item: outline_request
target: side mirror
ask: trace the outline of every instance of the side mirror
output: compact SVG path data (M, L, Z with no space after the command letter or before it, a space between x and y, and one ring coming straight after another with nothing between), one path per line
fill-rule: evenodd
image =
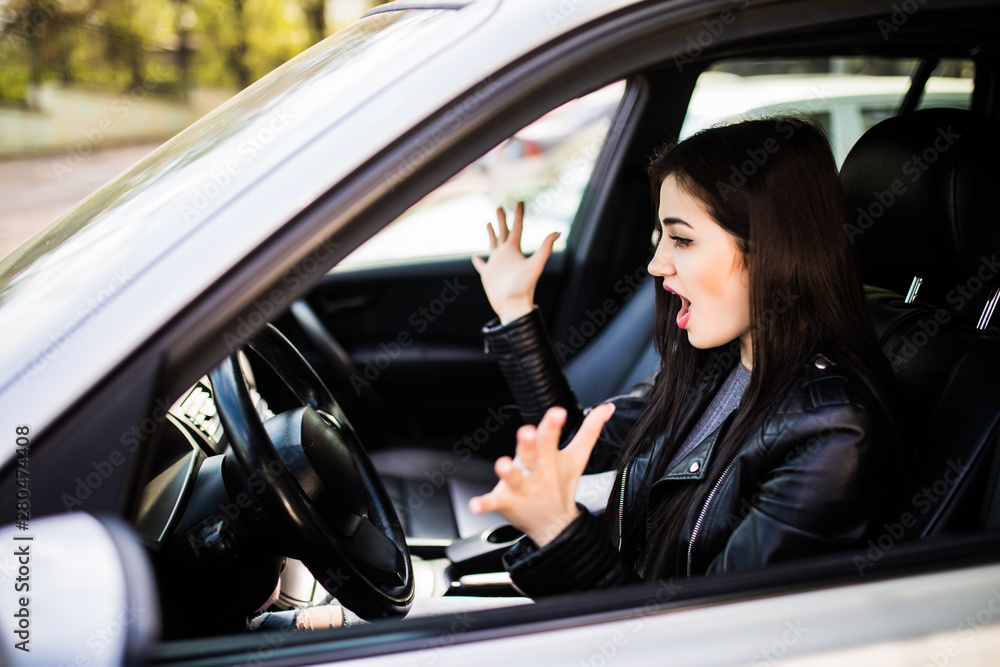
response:
M13 524L0 528L0 657L0 663L12 665L58 665L68 667L105 667L141 664L159 634L160 614L153 571L145 550L132 530L118 517L72 513L32 519L27 529L18 530Z

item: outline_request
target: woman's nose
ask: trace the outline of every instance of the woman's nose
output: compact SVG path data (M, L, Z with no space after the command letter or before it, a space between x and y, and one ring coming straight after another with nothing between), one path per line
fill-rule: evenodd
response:
M661 240L656 249L652 258L647 267L647 271L652 275L657 276L668 276L673 275L675 271L669 251L663 246L667 245Z

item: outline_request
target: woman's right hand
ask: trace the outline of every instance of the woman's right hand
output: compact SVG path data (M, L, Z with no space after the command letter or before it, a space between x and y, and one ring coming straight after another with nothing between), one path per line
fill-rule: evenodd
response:
M497 234L490 223L486 223L490 242L490 251L487 261L474 254L472 261L481 278L485 292L493 309L500 318L501 324L505 324L531 312L534 306L534 292L545 263L551 254L554 243L560 232L549 234L531 257L525 257L520 248L525 203L519 202L515 209L513 224L508 232L505 211L501 208L497 208Z

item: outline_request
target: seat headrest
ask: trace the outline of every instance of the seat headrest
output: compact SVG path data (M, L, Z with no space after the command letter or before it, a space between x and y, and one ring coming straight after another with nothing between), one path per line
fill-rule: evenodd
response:
M849 235L858 252L865 283L904 293L915 275L925 280L918 297L933 304L971 313L980 309L990 293L986 289L998 283L1000 238L1000 121L981 113L957 109L925 109L900 117L892 117L872 127L860 138L845 159L840 175L846 192Z

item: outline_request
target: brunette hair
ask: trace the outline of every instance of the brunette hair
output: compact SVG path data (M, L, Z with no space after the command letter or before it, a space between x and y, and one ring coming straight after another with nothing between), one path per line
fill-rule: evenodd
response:
M779 117L708 128L676 144L669 144L654 154L648 169L654 209L658 217L660 186L671 175L682 189L702 202L711 216L736 240L748 272L753 366L749 384L733 424L718 445L703 482L687 482L656 516L642 544L635 544L638 571L646 578L658 577L657 554L675 554L685 521L704 484L713 484L765 416L787 392L800 366L818 351L828 352L855 374L891 420L892 373L879 347L866 305L856 258L845 230L847 216L836 165L824 132L803 118ZM619 498L623 468L638 457L658 433L665 430L665 444L647 468L643 489L661 476L694 422L681 430L688 399L705 379L724 373L740 361L738 347L732 344L708 350L695 349L675 322L682 301L662 289L662 277L656 277L654 339L662 364L644 409L624 444L613 498ZM623 537L637 539L643 531L647 497L640 497L621 527ZM657 241L663 231L656 221Z

